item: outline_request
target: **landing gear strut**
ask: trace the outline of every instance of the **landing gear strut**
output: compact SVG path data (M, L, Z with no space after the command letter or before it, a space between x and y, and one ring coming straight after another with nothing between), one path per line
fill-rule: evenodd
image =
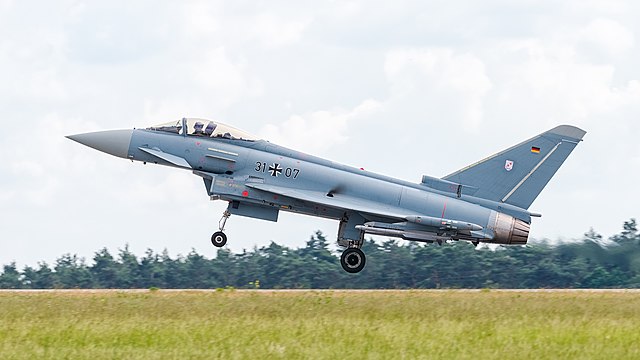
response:
M224 228L226 224L227 219L231 216L231 213L227 210L225 210L222 217L219 222L219 229L220 231L215 232L211 237L211 243L216 247L223 247L227 242L227 237L225 233L224 235Z
M340 261L343 269L350 273L357 273L361 271L364 267L366 262L366 258L364 253L359 248L351 247L345 250L342 254Z

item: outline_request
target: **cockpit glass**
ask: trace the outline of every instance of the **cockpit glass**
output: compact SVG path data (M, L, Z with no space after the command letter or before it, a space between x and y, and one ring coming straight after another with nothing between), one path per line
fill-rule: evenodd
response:
M149 127L147 130L159 131L173 133L178 134L182 134L182 120L177 121L169 122Z
M186 118L187 130L187 135L218 138L223 138L233 140L255 141L257 138L241 130L225 124L204 119L190 118Z
M196 136L228 139L233 140L255 141L259 139L256 137L236 128L225 124L204 119L192 118L187 118L174 122L170 122L161 124L147 128L147 130L158 131L181 134L186 130L186 134L189 136ZM186 124L186 129L183 129L183 123Z

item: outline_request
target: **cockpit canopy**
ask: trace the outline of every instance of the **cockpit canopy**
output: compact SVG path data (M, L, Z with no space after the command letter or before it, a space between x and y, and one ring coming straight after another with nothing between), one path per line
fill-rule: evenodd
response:
M234 127L219 122L196 118L184 118L174 122L169 122L157 125L147 128L147 130L158 131L180 134L184 134L185 128L187 136L194 136L218 138L223 138L233 140L253 141L258 140L258 138Z

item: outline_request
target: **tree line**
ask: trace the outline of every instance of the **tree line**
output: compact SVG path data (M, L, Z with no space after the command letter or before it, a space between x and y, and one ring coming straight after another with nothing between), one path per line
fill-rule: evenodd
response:
M339 264L339 250L332 251L325 236L319 231L310 237L304 247L293 249L273 242L269 245L240 253L233 253L227 249L219 249L215 258L209 259L193 250L185 256L170 257L167 250L157 253L150 249L141 257L137 257L126 245L115 257L105 248L96 252L90 262L76 255L66 254L58 258L52 266L40 261L36 267L26 266L20 271L14 263L4 265L0 280L0 288L8 289L97 288L301 288L576 288L640 288L640 236L635 218L624 223L622 232L606 239L591 229L578 241L557 243L535 241L525 246L503 246L493 249L482 247L476 248L468 242L456 242L439 245L390 240L379 243L367 239L363 248L368 257L365 269L360 274L347 274Z

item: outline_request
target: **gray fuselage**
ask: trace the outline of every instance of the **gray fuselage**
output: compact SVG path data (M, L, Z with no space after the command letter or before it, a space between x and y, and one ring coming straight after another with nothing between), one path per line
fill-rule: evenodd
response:
M263 184L326 196L329 201L334 197L341 197L357 202L361 200L364 207L373 202L384 212L355 210L358 214L357 218L366 222L398 223L398 219L386 217L385 213L413 215L442 219L451 219L480 225L483 231L471 233L445 236L454 239L500 242L495 233L497 213L508 214L528 224L531 220L529 212L509 205L452 192L439 191L421 184L416 184L333 162L273 144L263 140L253 141L233 139L204 137L142 129L133 130L127 157L134 160L190 169L204 178L209 196L235 203L236 208L253 204L258 211L236 212L241 215L275 221L280 210L340 220L354 211L343 205L332 206L328 203L275 194L248 186L254 184ZM413 225L413 230L440 233L438 226ZM173 161L169 155L184 159L189 167ZM355 223L346 230L346 236L357 237L352 228Z

